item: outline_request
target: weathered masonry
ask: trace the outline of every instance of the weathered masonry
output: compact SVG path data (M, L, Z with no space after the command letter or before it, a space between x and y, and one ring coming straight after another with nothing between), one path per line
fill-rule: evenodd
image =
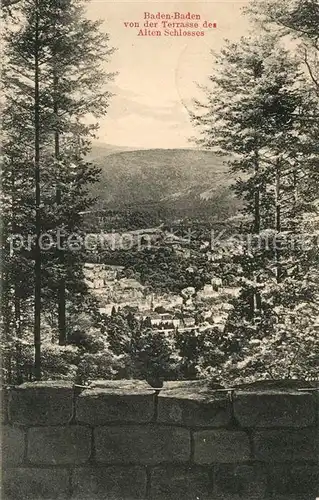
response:
M315 500L319 495L319 462L318 429L319 389L299 386L280 388L251 386L228 392L210 390L203 381L165 383L162 390L156 391L143 381L104 381L84 390L71 384L54 382L30 383L6 391L3 398L2 419L3 500L46 499L107 500Z

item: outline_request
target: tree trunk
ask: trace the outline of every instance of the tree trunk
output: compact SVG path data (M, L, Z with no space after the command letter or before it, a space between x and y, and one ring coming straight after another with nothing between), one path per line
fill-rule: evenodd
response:
M36 234L35 243L35 282L34 305L34 345L35 351L34 370L35 380L41 380L41 293L41 252L40 245L41 227L40 204L40 116L39 89L39 4L39 0L36 0L35 5L36 12L35 27L35 67L34 76L34 127L35 131L34 142L34 163L35 185L35 207L36 213L35 230Z
M259 235L261 226L260 222L260 190L259 169L259 156L257 150L255 153L255 165L254 169L255 169L254 173L255 177L254 194L254 233Z
M2 315L3 327L4 339L8 346L6 355L3 358L4 362L4 366L6 371L5 383L12 384L12 358L10 350L10 340L12 340L11 333L10 335L11 327L12 309L10 305L10 293L9 278L7 272L4 272L2 268L1 272L2 276L2 298L1 311Z
M278 160L276 167L276 178L275 193L276 201L275 199L276 207L276 233L280 238L281 230L281 211L280 188L280 181L281 177L280 164ZM281 242L276 240L275 256L276 262L276 274L277 282L280 283L282 278L281 259Z
M59 280L58 291L57 289L58 312L59 345L66 345L66 307L65 278L61 277ZM58 116L58 100L57 98L58 76L54 73L54 104L55 126L54 143L55 141L55 159L58 163L60 159L60 138ZM58 250L58 254L60 269L63 274L64 270L64 262L63 239L61 234L60 242L62 247ZM57 206L61 205L61 189L59 184L60 180L60 175L58 175L58 183L56 191L56 200Z
M21 282L20 277L16 272L13 274L14 278L14 329L16 341L15 342L16 379L15 382L20 385L23 381L22 376L21 363L22 359L21 342ZM13 158L11 158L11 165L12 173L11 180L12 202L11 211L12 209L12 233L16 235L19 231L16 220L16 214L15 210L16 206L16 199L15 195L16 191L14 162Z
M260 233L261 228L260 209L260 191L259 168L259 156L258 151L255 151L255 183L254 190L255 188L254 197L254 233L257 237ZM261 297L259 291L255 291L255 296L252 302L253 311L252 312L252 316L255 317L258 310L260 314L262 304L261 303ZM260 282L258 276L255 277L256 283Z
M21 336L22 338L21 331L21 302L19 286L16 283L15 287L14 306L15 327L16 343L16 380L17 384L21 384L23 381L21 365L22 360L21 341Z

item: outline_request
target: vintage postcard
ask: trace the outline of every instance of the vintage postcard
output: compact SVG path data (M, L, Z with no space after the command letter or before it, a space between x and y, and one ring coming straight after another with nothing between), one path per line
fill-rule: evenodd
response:
M319 359L319 32L319 0L124 1L120 0L2 0L2 64L1 330L2 499L13 500L313 500L319 497L318 387Z

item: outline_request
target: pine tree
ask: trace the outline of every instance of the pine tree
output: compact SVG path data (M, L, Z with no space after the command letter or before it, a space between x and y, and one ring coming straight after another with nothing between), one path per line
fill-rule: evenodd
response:
M305 65L311 81L317 93L319 92L319 63L318 59L319 53L319 39L318 35L319 15L319 5L317 0L253 0L249 5L246 10L259 25L264 30L272 29L284 36L289 35L299 42L299 50L301 59Z
M100 62L107 60L113 50L109 47L108 36L100 32L100 23L85 20L83 2L75 0L22 0L9 8L15 22L9 23L5 36L5 56L8 63L4 78L5 93L4 116L4 155L6 186L20 164L19 177L30 186L28 205L20 198L19 203L20 213L28 206L28 214L25 218L28 234L32 236L33 244L28 256L29 262L34 262L34 320L35 376L39 379L41 375L40 328L41 314L56 301L58 305L58 326L61 345L66 342L66 300L78 300L84 289L81 260L83 252L56 244L58 232L63 233L62 243L73 233L80 236L82 223L81 212L91 206L93 201L89 194L89 184L97 180L99 171L85 160L85 155L89 150L91 138L97 128L97 122L88 124L86 118L88 114L97 117L106 113L110 94L105 86L112 76L106 73L100 66ZM52 236L55 243L46 252L40 248L40 237L45 232ZM8 232L16 219L16 211L10 210L11 222L7 224ZM8 192L8 198L16 197L17 187Z
M81 2L61 0L48 2L42 15L48 18L47 32L48 58L46 73L46 80L48 87L46 95L47 105L53 111L52 122L54 133L54 145L53 154L56 167L56 179L55 202L58 215L62 211L57 222L58 228L70 234L79 230L79 201L82 205L82 211L90 207L92 203L85 187L96 180L99 171L82 160L88 146L87 138L96 130L96 124L87 125L83 119L89 114L97 116L105 114L108 106L110 94L105 85L112 76L105 73L99 66L100 61L107 61L113 51L108 44L108 37L99 31L100 22L91 22L83 17L84 8ZM58 255L60 277L57 288L58 304L58 324L60 344L66 344L66 288L70 280L66 277L72 274L72 262L77 260L73 251L71 259L66 256L65 251L60 249ZM65 209L66 202L68 206L68 214ZM71 177L68 171L72 169Z
M41 45L39 38L38 2L33 5L33 37L30 36L30 30L26 27L24 40L19 38L20 31L16 24L4 34L7 44L7 50L5 54L8 63L4 75L4 86L6 93L6 98L4 108L4 176L8 175L4 185L8 187L9 177L11 181L11 189L6 193L11 202L11 210L6 211L8 216L11 212L11 225L8 218L6 229L17 229L17 219L15 198L19 199L18 203L22 204L22 198L16 195L14 191L18 190L16 176L17 169L15 163L26 168L24 179L20 174L20 193L22 183L27 181L27 188L30 184L30 175L33 170L34 184L34 202L32 208L32 218L34 222L34 228L33 233L35 237L34 252L34 335L35 357L35 376L40 379L40 332L41 278L40 274L41 266L41 258L39 250L40 220L40 185L39 172L40 162L39 87L39 72ZM7 289L14 287L14 294L18 290L17 283L9 283ZM25 128L21 131L21 123L25 123ZM25 235L25 231L19 234ZM14 299L15 305L18 299ZM11 278L16 275L12 273ZM13 70L14 66L17 71ZM22 205L19 212L21 213ZM8 238L8 234L4 235Z
M261 341L266 338L274 338L283 343L285 335L281 320L291 312L295 315L291 323L296 335L298 328L296 318L298 309L305 300L310 301L312 313L310 328L314 328L315 310L318 310L318 283L314 275L315 264L313 259L309 260L310 252L304 251L303 245L295 241L297 228L301 226L302 219L314 205L316 197L309 180L314 174L314 165L318 160L318 154L302 117L307 116L314 102L309 92L305 91L308 87L297 59L292 57L287 50L281 47L277 36L266 35L256 39L246 38L235 44L228 42L216 60L217 72L210 77L211 84L206 90L206 103L197 102L200 112L192 118L201 131L200 144L230 158L228 163L237 180L234 190L244 201L243 213L247 222L241 227L242 234L233 259L234 271L240 275L233 278L241 288L241 294L226 329L224 348L228 350L231 363L244 363L248 357L250 342ZM251 373L265 368L258 358ZM225 371L230 370L230 364L225 363Z

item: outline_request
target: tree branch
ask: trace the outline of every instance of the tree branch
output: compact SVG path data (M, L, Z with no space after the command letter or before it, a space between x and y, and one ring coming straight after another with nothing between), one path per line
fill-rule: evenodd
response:
M306 47L304 50L304 61L307 67L309 74L311 78L311 79L316 86L319 92L319 83L317 79L315 77L312 69L309 63L307 51Z

